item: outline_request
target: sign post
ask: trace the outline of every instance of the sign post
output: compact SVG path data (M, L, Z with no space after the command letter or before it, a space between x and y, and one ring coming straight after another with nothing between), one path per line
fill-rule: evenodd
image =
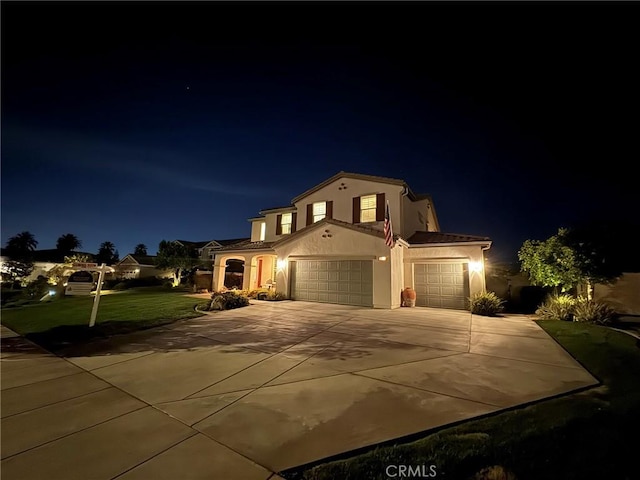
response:
M102 285L104 277L105 271L108 268L105 263L101 263L103 264L99 267L99 276L92 310L90 320L89 327L93 327L95 324L99 303Z
M90 275L88 272L99 272L99 276L91 314L90 319L89 326L93 328L97 315L102 285L104 278L105 272L114 272L113 268L108 266L104 263L98 267L96 263L74 263L71 268L77 271L70 279L75 275L82 274ZM88 289L81 283L83 279L82 277L75 287L67 287L66 294L77 295L91 295L91 287L93 284L93 280L82 282L88 284Z

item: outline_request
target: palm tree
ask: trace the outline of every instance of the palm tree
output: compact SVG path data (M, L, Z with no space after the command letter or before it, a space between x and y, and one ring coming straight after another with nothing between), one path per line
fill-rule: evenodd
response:
M144 255L144 256L148 255L147 251L147 247L146 245L141 243L141 244L136 245L134 253L134 255Z
M32 252L34 251L38 243L33 234L27 231L24 231L8 239L6 247L10 256L21 257L30 257Z
M81 247L82 243L75 234L68 233L59 237L56 244L56 249L63 253L69 253Z
M106 241L101 244L98 252L96 256L96 260L98 264L104 263L108 265L115 263L119 260L119 255L113 243L109 241Z

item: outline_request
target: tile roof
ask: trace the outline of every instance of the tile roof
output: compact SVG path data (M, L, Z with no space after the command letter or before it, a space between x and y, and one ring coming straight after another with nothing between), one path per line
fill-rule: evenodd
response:
M439 232L416 232L407 240L410 245L441 243L475 242L491 242L489 237L462 234L458 234Z
M262 249L270 249L275 242L265 242L263 241L251 242L250 239L245 239L239 242L224 246L221 248L215 250L216 253L220 252L229 251L255 250Z
M334 219L328 219L326 218L291 234L275 242L276 245L284 244L297 237L312 230L314 230L324 225L334 225L339 226L360 232L376 236L384 239L384 232L381 230L367 225L353 224ZM399 237L394 234L395 239Z
M249 241L250 239L251 238L244 237L242 238L229 239L219 240L213 240L224 247L225 246L233 245L234 244L245 241Z

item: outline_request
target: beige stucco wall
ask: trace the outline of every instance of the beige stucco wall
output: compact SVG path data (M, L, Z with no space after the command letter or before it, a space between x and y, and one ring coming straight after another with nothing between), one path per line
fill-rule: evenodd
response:
M424 261L433 261L433 262L454 260L465 263L472 262L482 262L484 265L484 255L481 245L451 245L447 246L415 247L407 248L404 253L405 270L404 274L405 286L414 286L413 263L418 263ZM479 272L473 272L469 271L469 280L470 294L486 290L485 284L484 269Z
M293 260L313 257L325 259L351 259L374 260L373 268L374 284L373 300L374 308L391 308L391 262L375 260L381 256L390 256L390 250L385 244L383 238L355 231L341 226L327 225L321 227L315 227L293 241L276 247L275 250L279 260L286 260L286 266L278 269L276 279L278 291L283 292L288 296L290 292L289 262Z
M629 315L640 315L640 273L624 273L614 284L610 285L596 284L594 290L594 300L601 301L607 303L615 309L617 313Z
M397 231L395 221L393 225L395 232L403 238L407 239L417 231L427 231L428 211L428 200L422 200L415 202L411 201L407 196L404 196L402 201L403 209L403 216L402 229ZM434 231L434 225L432 223L429 230Z
M401 204L400 200L403 190L402 186L374 182L348 178L343 178L335 181L295 203L298 214L297 226L299 231L306 226L306 214L307 204L317 202L333 200L333 218L351 224L353 220L353 197L372 194L385 193L385 197L389 202L391 218L395 229L402 230L401 220Z
M273 242L281 239L288 235L276 235L276 227L277 219L278 215L285 213L294 213L296 210L290 210L286 211L271 213L267 213L262 221L266 222L265 241L269 242ZM252 241L259 241L260 229L259 225L260 221L253 221L251 235ZM300 225L299 218L297 224Z
M260 241L261 226L266 220L267 219L262 219L260 220L252 220L251 225L251 242L255 242ZM275 237L275 218L273 223L274 227L273 233Z

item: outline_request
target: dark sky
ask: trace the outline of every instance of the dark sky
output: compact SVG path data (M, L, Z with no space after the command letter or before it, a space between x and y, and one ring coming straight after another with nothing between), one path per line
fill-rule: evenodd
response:
M591 220L638 221L639 101L637 3L416 3L206 3L111 3L2 2L2 243L22 230L34 232L40 248L53 248L58 235L70 232L82 239L84 251L96 251L101 241L113 241L123 257L138 243L147 243L151 254L161 239L205 240L249 236L247 220L261 209L290 203L291 198L341 170L405 179L416 193L432 193L443 231L491 236L494 256L511 258L526 238L547 238L560 227Z

